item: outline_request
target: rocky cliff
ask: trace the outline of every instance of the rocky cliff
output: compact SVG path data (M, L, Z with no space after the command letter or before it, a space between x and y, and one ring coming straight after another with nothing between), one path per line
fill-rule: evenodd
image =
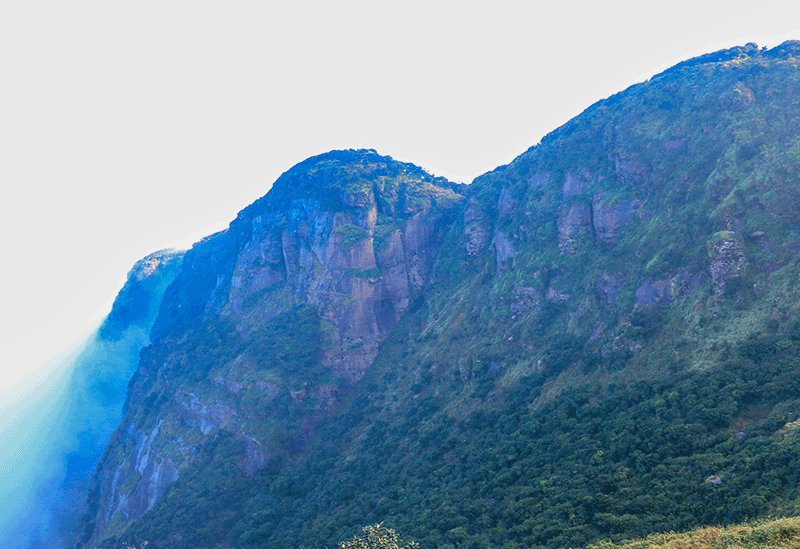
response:
M66 547L85 511L87 495L92 484L95 468L111 435L121 420L129 380L137 368L140 350L149 343L149 333L166 289L180 268L181 252L166 250L149 255L134 265L106 320L96 332L88 335L42 370L47 372L41 379L31 383L14 406L4 411L0 428L2 482L0 488L0 546L12 548L43 547Z
M149 509L192 463L199 445L221 428L230 431L246 446L245 468L251 475L266 465L273 454L285 452L287 438L292 446L302 445L318 418L336 405L339 391L362 378L384 340L424 287L444 230L462 198L456 186L408 164L400 163L371 151L344 151L322 155L299 164L277 180L269 194L241 212L228 230L201 241L185 254L182 270L166 295L152 332L156 342L147 349L129 389L128 413L102 464L94 502L98 515L87 525L82 544L121 531ZM262 417L285 412L287 407L310 412L299 426L263 425ZM295 340L278 349L269 349L277 332L288 328L298 330L281 336ZM287 345L289 354L303 355L301 364L286 364ZM214 348L219 343L237 348L235 352ZM308 372L294 370L306 365Z
M510 163L461 187L371 151L334 152L309 159L285 173L266 196L242 211L228 230L201 241L185 255L181 272L167 292L129 391L127 411L101 462L77 547L108 547L144 539L158 547L245 547L330 545L362 523L385 520L430 547L577 546L602 537L614 539L795 510L800 500L793 463L800 455L795 421L800 417L798 365L800 208L800 44L790 42L768 51L751 44L688 61L595 105Z

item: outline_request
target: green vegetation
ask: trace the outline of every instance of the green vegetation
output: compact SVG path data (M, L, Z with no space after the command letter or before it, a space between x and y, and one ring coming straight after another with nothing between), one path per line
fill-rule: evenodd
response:
M349 269L345 270L345 275L360 278L370 279L379 277L381 273L380 268L373 268L371 269Z
M363 519L387 519L428 547L517 545L533 547L581 546L598 539L620 540L657 531L684 530L704 524L730 524L772 512L793 512L800 499L797 461L800 457L800 392L796 375L800 340L760 334L732 350L728 359L710 372L688 372L624 386L577 386L551 400L544 398L541 374L528 373L507 389L491 370L466 383L451 384L449 397L439 391L447 372L424 376L420 385L388 365L399 357L390 357L356 388L342 413L317 426L317 434L299 454L298 439L285 441L287 453L253 478L243 477L240 464L247 453L240 440L223 430L203 444L192 471L173 485L166 497L128 532L138 538L191 539L199 547L205 539L225 539L240 547L326 545ZM474 403L463 416L452 406L458 401ZM398 400L408 398L409 406L397 407ZM377 392L378 383L386 384L389 390ZM208 525L198 530L190 524Z
M641 539L614 544L606 542L590 545L588 549L708 549L712 548L731 549L795 549L800 547L800 519L794 517L761 522L738 524L725 527L709 526L683 533L654 534Z
M310 159L283 175L270 194L242 214L286 216L295 200L325 211L344 250L370 238L365 220L377 214L373 243L378 253L417 215L415 229L435 232L435 247L402 257L425 282L409 296L407 313L384 340L377 357L359 378L365 338L340 336L342 318L370 319L364 311L385 306L380 297L360 305L336 288L369 286L349 278L314 287L304 278L295 286L267 288L235 307L224 300L238 291L222 273L231 252L208 245L206 271L198 270L207 301L174 300L161 309L165 319L189 309L194 316L143 352L127 419L106 454L105 478L90 500L96 505L114 470L134 477L131 456L158 427L160 452L183 467L162 498L127 529L107 532L110 548L119 540L158 539L159 547L304 547L332 545L364 523L389 523L431 549L512 547L557 548L616 543L649 534L800 514L800 275L800 197L798 60L748 47L673 69L590 108L512 162L459 189L468 199L447 215L422 216L454 198L453 187L368 151L344 151ZM760 525L720 534L718 545L751 547L795 537ZM316 237L311 228L275 257L285 257ZM345 277L379 279L379 269L346 269ZM286 225L307 223L298 208ZM339 307L322 310L321 295Z
M349 223L338 227L334 231L335 234L342 235L343 239L341 243L346 250L350 250L356 244L369 238L369 232L365 229L359 226Z
M415 542L411 542L401 545L398 534L392 529L387 528L380 524L362 527L363 536L356 536L351 540L339 542L340 549L418 549L419 545Z

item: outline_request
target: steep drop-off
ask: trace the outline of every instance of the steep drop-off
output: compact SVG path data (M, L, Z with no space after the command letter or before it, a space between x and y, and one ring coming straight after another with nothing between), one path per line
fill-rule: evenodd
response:
M128 412L100 468L92 509L98 515L86 525L84 541L120 532L159 500L167 488L202 458L202 447L223 431L242 447L243 481L289 454L297 453L314 433L316 423L337 406L341 392L360 379L373 361L382 342L424 287L442 233L462 196L446 181L434 178L413 165L399 163L370 151L327 153L296 166L277 181L268 195L241 212L228 230L203 240L185 255L182 271L166 295L152 334L156 341L145 352L129 389Z
M121 420L128 382L136 369L140 350L149 343L149 333L166 289L179 270L181 252L168 250L152 254L138 262L132 269L109 314L98 330L85 338L69 352L53 360L41 370L48 372L41 380L33 381L16 404L3 412L0 424L0 469L2 476L0 487L0 546L8 548L66 547L83 513L95 468L112 434Z
M769 51L751 44L688 61L595 105L510 163L462 187L370 151L333 152L309 159L284 174L265 197L243 210L227 231L208 238L186 253L181 273L170 287L129 390L127 412L99 466L77 547L116 547L127 541L149 540L153 547L267 547L330 546L360 525L382 521L431 548L515 546L563 547L795 511L798 502L800 321L800 264L800 45L790 41Z

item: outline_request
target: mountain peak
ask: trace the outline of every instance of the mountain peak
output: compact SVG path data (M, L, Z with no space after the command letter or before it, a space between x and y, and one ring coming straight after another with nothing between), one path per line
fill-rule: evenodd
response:
M363 206L377 198L373 193L381 194L386 183L394 191L403 194L441 195L440 191L432 191L435 186L448 189L457 186L444 178L433 176L420 167L413 164L397 161L389 156L383 156L371 149L330 151L310 158L299 163L280 176L273 185L269 193L241 213L250 214L257 211L274 211L287 208L294 200L311 200L319 203L323 210L337 210L358 205Z
M179 274L164 297L153 335L129 388L128 413L98 470L92 515L84 523L89 547L157 538L164 546L287 547L333 543L346 525L386 519L430 547L511 545L558 548L713 523L727 523L800 506L796 462L800 459L798 365L800 353L800 214L800 163L798 42L764 51L752 43L688 61L593 106L507 165L460 187L372 150L332 151L301 162L282 175L268 194L243 210L229 228L187 251Z

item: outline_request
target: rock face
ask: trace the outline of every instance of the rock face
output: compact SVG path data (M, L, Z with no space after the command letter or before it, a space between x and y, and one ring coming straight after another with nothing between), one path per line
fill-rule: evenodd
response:
M634 204L630 201L626 200L622 200L612 204L608 202L605 193L599 192L595 194L592 206L592 222L595 234L598 240L606 244L611 244L615 242L618 234L621 229L626 223L634 211Z
M790 499L782 487L797 484L788 468L763 484L751 448L725 436L755 414L765 420L757 438L789 464L800 460L800 447L775 441L774 432L800 409L795 382L796 326L800 326L800 235L800 140L796 122L800 117L800 45L790 44L765 52L749 45L686 62L591 107L510 163L459 187L371 151L340 151L311 158L283 174L267 195L242 211L228 230L205 239L185 254L181 271L167 292L129 389L126 414L98 469L76 547L120 547L123 543L158 538L159 546L284 547L334 545L346 525L389 519L432 547L508 545L547 547L584 546L592 540L641 536L648 528L685 529L699 508L710 523L757 516ZM735 490L709 493L704 477L741 466ZM670 485L671 494L656 506L651 494Z
M466 251L469 256L475 256L481 252L486 246L488 242L488 234L484 226L484 215L478 203L470 200L464 212L465 238L465 247Z
M165 334L190 323L194 315L215 312L234 319L252 331L298 302L313 306L329 328L323 362L355 382L376 355L380 341L406 311L410 299L424 287L431 260L435 253L436 222L462 199L448 186L437 186L435 180L417 168L401 165L367 150L351 153L331 153L305 162L286 173L275 184L270 194L241 212L228 231L202 242L188 254L190 265L178 280L179 287L165 300L164 323L154 327L155 334ZM197 292L197 281L203 279L206 299L194 300L188 312L183 297ZM360 180L335 188L348 170L357 170Z
M730 231L721 231L713 235L712 240L708 245L708 252L710 263L710 273L715 293L721 293L737 282L741 281L745 274L747 265L747 259L744 252L744 247L741 237Z
M152 323L159 309L164 292L178 272L184 254L180 251L169 249L151 254L136 263L128 274L125 285L116 298L111 311L99 329L99 336L106 340L117 341L125 331L135 325L148 326Z
M592 211L590 205L586 204L574 204L559 216L558 227L558 246L560 250L566 253L575 253L581 236L585 235L590 236L592 233Z
M167 486L179 478L178 464L152 447L153 442L158 435L162 422L158 422L150 432L138 432L132 424L129 428L130 461L127 460L117 466L113 472L109 488L109 496L105 503L101 522L111 531L140 516L154 505L163 494ZM138 478L134 484L130 482L130 478Z
M196 368L205 356L188 354L179 342L197 331L209 317L234 325L243 345L258 339L272 320L305 306L319 327L316 361L327 370L326 379L340 379L350 384L359 380L376 357L380 345L425 286L441 235L440 220L450 215L463 197L444 179L436 179L412 165L399 163L370 151L344 151L311 158L280 177L268 195L241 212L227 231L208 237L186 253L182 270L164 298L161 313L153 331L156 341L144 358L132 384L130 406L161 399L164 416L129 422L114 455L102 464L95 495L101 509L82 544L117 534L153 506L169 484L176 481L193 460L198 446L220 429L237 433L249 448L246 469L252 474L264 466L271 449L246 413L240 413L243 398L257 399L268 405L284 393L299 407L313 400L317 415L331 409L336 401L336 383L316 385L310 380L289 381L280 374L257 374L270 364L258 366L238 356L212 366L215 391L198 394L176 375L178 368ZM186 430L193 435L174 438L180 430ZM297 432L296 445L307 435ZM205 331L196 345L205 345ZM196 374L195 381L206 379L206 375Z

